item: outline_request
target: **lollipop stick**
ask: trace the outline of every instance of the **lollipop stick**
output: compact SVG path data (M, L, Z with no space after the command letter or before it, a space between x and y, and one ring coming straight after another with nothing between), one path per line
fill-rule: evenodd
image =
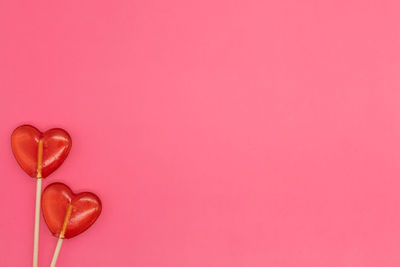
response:
M38 265L38 260L39 238L39 232L40 210L41 197L42 177L42 171L43 149L43 140L40 140L38 144L38 156L37 175L36 192L35 213L34 235L33 261L33 267L37 267Z
M61 232L56 246L53 256L50 267L55 267L62 244L67 226L72 210L73 206L71 205L69 205L67 210L65 218L63 224Z
M38 259L39 239L39 228L40 212L41 194L42 180L41 178L37 178L36 191L36 197L35 212L35 216L34 235L34 241L33 260L33 267L37 267L38 265Z
M59 238L55 249L53 257L51 263L50 267L54 267L56 266L57 258L58 260L58 255L59 255L63 240L63 238Z

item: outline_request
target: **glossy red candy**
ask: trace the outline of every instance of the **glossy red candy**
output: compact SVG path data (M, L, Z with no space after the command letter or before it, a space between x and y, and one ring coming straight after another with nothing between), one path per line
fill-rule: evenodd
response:
M64 130L59 128L51 129L43 133L34 127L29 125L24 125L15 129L13 133L12 132L11 143L13 152L16 159L19 164L26 173L32 177L41 177L45 178L53 172L60 166L67 156L71 148L72 142L68 133ZM38 159L39 141L42 140L43 150L41 162L41 169L39 172ZM41 170L41 175L37 173L40 172Z
M53 183L46 187L42 195L42 210L45 221L53 235L59 238L67 217L67 222L64 235L64 238L71 238L81 233L90 227L96 220L101 213L102 207L100 199L92 193L86 192L74 194L69 187L61 183ZM68 213L69 207L71 212Z

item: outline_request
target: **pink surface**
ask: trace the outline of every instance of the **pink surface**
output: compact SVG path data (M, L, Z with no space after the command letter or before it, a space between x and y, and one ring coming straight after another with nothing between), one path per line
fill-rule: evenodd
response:
M55 181L66 182L74 191L91 190L103 200L103 213L93 227L80 236L64 242L58 266L137 266L141 267L204 266L228 267L271 266L333 266L400 266L400 260L400 37L399 0L347 1L267 1L263 0L215 1L160 0L148 1L8 1L0 1L0 157L2 177L0 191L0 266L31 266L33 236L34 179L27 177L14 160L10 146L10 134L15 127L23 123L31 123L43 130L53 127L63 127L69 131L73 140L72 150L64 165L45 181L44 186ZM40 266L48 266L56 242L41 219Z

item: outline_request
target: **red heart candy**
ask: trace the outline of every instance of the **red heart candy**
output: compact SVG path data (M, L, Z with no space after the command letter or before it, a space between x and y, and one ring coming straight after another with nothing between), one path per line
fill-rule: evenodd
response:
M46 187L42 196L42 210L44 218L48 227L54 236L64 238L71 238L81 233L90 227L96 220L101 213L102 207L100 199L92 193L86 192L74 194L69 187L61 183L53 183ZM67 221L64 236L61 235L66 217ZM68 211L70 207L70 213Z
M17 161L23 170L32 177L41 177L45 178L53 172L60 166L67 156L71 148L72 142L68 133L64 130L59 128L51 129L43 133L34 127L29 125L24 125L15 129L12 134L11 139L12 150ZM39 141L42 140L43 148L42 158L40 167L39 169L38 159Z

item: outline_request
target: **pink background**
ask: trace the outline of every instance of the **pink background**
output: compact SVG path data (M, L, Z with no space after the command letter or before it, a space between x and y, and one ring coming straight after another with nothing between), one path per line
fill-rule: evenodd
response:
M62 167L45 181L44 186L55 181L65 182L76 191L89 190L98 194L104 202L103 213L93 227L83 234L64 243L57 266L124 266L153 267L213 266L222 267L281 266L285 267L400 266L400 36L399 1L380 0L370 1L343 0L321 1L212 0L24 1L0 1L0 157L2 182L0 188L0 266L31 266L33 234L34 180L25 175L14 160L10 146L10 135L15 126L28 122L43 130L53 127L63 127L69 131L73 139L71 154ZM41 219L40 265L48 267L56 242Z

